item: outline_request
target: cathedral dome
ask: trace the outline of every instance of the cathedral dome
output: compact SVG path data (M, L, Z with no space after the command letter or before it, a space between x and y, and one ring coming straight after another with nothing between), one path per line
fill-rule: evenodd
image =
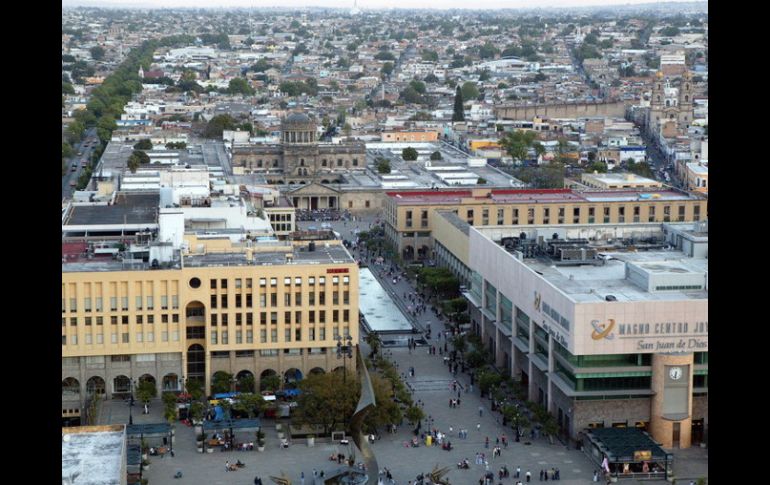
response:
M305 125L311 123L311 119L307 115L303 113L295 112L290 115L284 120L284 124L289 125Z

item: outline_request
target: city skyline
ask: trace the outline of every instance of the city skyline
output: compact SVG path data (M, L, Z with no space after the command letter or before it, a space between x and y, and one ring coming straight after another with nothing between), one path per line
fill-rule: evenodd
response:
M161 2L154 2L123 0L69 0L61 2L63 7L144 8L271 8L283 7L292 8L353 8L353 1L323 0L289 0L281 1L271 0L254 2L247 0L165 0ZM707 3L688 0L668 0L664 2L652 2L648 0L542 0L535 2L523 0L482 0L469 6L467 2L460 0L426 0L420 4L419 9L434 9L438 10L461 9L473 10L512 9L563 9L589 7L616 7L650 5L673 3ZM416 5L406 0L360 0L356 6L360 9L414 9Z

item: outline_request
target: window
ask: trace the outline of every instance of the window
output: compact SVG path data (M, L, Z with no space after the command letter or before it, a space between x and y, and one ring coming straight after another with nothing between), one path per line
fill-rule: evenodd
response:
M125 325L129 324L128 323L128 316L125 315L121 317L121 323ZM149 321L149 316L148 319Z
M85 344L87 345L91 345L92 343L92 335L89 333L88 332L85 336Z
M262 325L266 325L267 323L267 313L265 312L260 312L260 324Z
M139 324L143 324L143 316L141 315L137 315L136 318L136 323Z
M222 309L226 309L228 308L228 304L227 295L220 295L221 297L220 301L220 305Z
M168 331L162 331L161 334L161 341L163 342L167 342L168 340Z
M636 223L640 222L640 207L638 206L634 206L633 209L633 222Z
M324 310L320 310L322 311L319 311L319 323L326 323L325 315L325 311Z
M320 340L324 340L326 339L325 332L325 328L320 328L319 331L319 338Z
M95 311L100 313L103 309L103 301L102 297L97 297L95 300ZM139 305L141 305L141 296L139 299Z
M271 315L271 325L276 325L278 321L277 312L271 312L270 317Z
M312 292L309 292L308 304L312 306L313 305L315 305L315 292L311 291Z
M314 324L315 322L315 312L316 311L312 310L310 311L309 312L309 323Z
M277 278L272 278L271 277L270 282L271 287L277 287Z
M622 207L618 207L618 222L620 223L624 223L625 221L625 207L621 206Z
M251 308L253 305L253 299L251 294L247 294L246 297L246 306L247 308Z
M247 330L246 333L246 343L253 343L253 330Z
M272 329L271 332L271 343L277 343L278 341L277 333L277 329Z
M217 287L217 279L211 279L210 281L210 285L212 289L216 289Z
M655 222L655 206L650 206L648 210L648 222Z
M352 165L354 166L358 166L358 160L357 158L353 158L352 161Z
M228 332L227 330L223 330L222 333L222 344L225 345L229 343L228 340Z
M680 221L684 221L685 219L685 206L681 205L679 206L678 207L678 220Z
M284 323L287 325L291 324L291 312L285 312L284 315Z
M216 309L218 306L218 300L217 295L211 295L210 300L210 305L212 309Z
M246 287L247 289L251 289L252 287L252 278L246 278Z
M110 310L113 311L117 311L117 297L110 297ZM74 304L72 302L71 305L71 311L76 311L72 308L74 308ZM149 297L148 300L149 302Z
M227 326L228 322L229 315L227 314L222 314L221 316L221 320L222 326Z
M147 323L149 324L153 324L154 322L154 315L148 315L147 318Z
M301 299L302 294L300 292L296 292L298 293L295 293L295 306L301 306L302 302L302 297Z
M315 329L313 328L309 328L308 331L309 340L311 341L315 341Z
M311 285L315 285L315 277L309 277L308 280L308 284Z
M111 324L116 324L118 323L117 316L112 316L110 317L111 321Z
M218 324L218 314L211 314L211 322L212 326L217 326Z
M265 329L261 329L263 330L260 330L260 343L266 343L267 341L267 332Z
M319 281L318 281L320 285L325 285L326 283L326 278L322 276L320 278L319 276Z
M211 339L211 344L217 344L218 342L218 336L216 331L212 331L211 334L210 341Z
M235 281L235 288L238 289L242 288L242 279L238 278L236 278Z
M111 343L116 344L118 343L118 334L116 333L111 333Z
M332 313L332 322L334 323L338 323L339 319L339 314L338 310L333 310Z
M285 293L284 296L284 306L291 306L291 293Z
M179 323L179 314L172 314L172 323Z
M578 223L580 222L580 208L578 207L573 207L573 223L577 224Z
M247 313L246 316L246 324L249 325L253 325L253 314L251 313Z
M663 211L664 217L663 216L664 222L670 222L671 214L671 206L666 205L666 206L663 207Z
M90 317L85 317L85 325L87 326L91 326L92 324L92 318Z
M153 310L154 308L154 303L153 296L148 296L147 299L147 310Z
M319 294L319 304L321 305L325 305L325 291L320 291Z
M235 297L235 307L237 308L241 308L242 306L242 295L240 294L236 294ZM240 280L235 280L238 281Z
M543 222L544 224L548 224L550 221L550 209L546 207L546 208L543 209Z
M474 210L472 209L467 209L467 217L466 215L467 222L469 225L473 225L474 214Z
M146 336L147 343L148 342L153 342L154 340L154 332L148 332Z
M226 279L221 279L220 284L221 289L227 289L228 287L228 280Z
M482 209L482 225L487 226L485 225L489 225L489 210L487 209Z
M609 223L610 221L610 207L604 207L603 210L603 222L605 223Z
M84 301L84 311L87 312L91 312L91 298L85 298Z
M261 288L266 286L266 278L260 278L259 283Z
M333 291L332 294L332 304L334 305L338 305L339 303L339 294L337 291Z
M700 219L700 205L696 205L693 207L694 211L693 220L695 221L699 221Z
M513 209L512 210L512 224L514 224L515 225L519 223L519 209L515 208Z
M127 333L122 333L122 343L129 343L129 333L125 332Z
M534 224L535 213L535 209L533 208L528 208L527 211L527 223L530 224Z
M291 342L291 330L289 329L285 329L284 341L287 342Z
M178 309L179 307L179 299L178 295L172 295L172 309Z
M497 225L503 225L504 223L504 209L498 209L497 212Z
M349 321L349 310L343 310L343 322L348 323Z
M564 222L565 212L565 208L563 207L559 207L558 210L558 222L559 224L563 224Z
M236 324L237 326L242 325L242 314L240 313L238 313L235 315L236 319Z
M349 284L349 276L343 276L343 284Z
M162 295L161 298L161 309L163 310L167 310L168 308L168 296L166 295Z
M168 316L167 314L163 314L162 316L161 314L161 322L164 323L168 323Z

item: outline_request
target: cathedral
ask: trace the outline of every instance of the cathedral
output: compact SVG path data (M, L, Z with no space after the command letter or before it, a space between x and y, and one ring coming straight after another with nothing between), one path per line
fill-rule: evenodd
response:
M244 174L263 174L268 182L277 184L288 183L303 184L315 182L326 183L337 182L342 174L352 170L366 170L365 145L362 143L343 143L339 144L319 143L317 139L317 124L303 113L294 113L282 120L280 144L241 146L233 148L232 163L234 169L240 168Z
M646 126L650 134L656 137L662 135L667 138L686 133L693 119L693 83L690 71L685 71L680 80L678 87L672 86L671 80L658 71L655 78L650 101L650 108Z

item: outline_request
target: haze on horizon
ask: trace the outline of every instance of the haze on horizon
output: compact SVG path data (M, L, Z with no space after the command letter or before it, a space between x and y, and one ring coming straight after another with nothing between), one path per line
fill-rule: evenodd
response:
M575 8L584 7L603 7L662 3L693 3L692 0L667 0L661 3L649 0L494 0L478 0L471 2L464 0L424 0L418 4L408 0L358 0L358 7L363 10L370 9L398 8L405 9L470 9L474 10L493 9ZM279 7L298 8L309 7L340 8L344 9L353 7L353 0L195 0L62 0L62 7L83 6L87 7L144 8L262 8Z

